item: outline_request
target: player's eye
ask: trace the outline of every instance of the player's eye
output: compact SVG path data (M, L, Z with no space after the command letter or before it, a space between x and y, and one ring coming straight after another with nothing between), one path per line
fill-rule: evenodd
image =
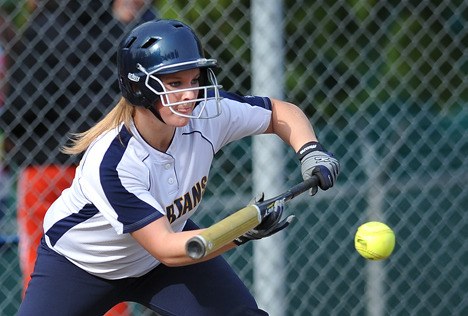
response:
M200 80L200 78L198 77L196 78L191 81L191 85L194 86L199 86Z
M169 81L171 82L167 82L166 84L171 87L174 88L180 87L183 84L179 81Z

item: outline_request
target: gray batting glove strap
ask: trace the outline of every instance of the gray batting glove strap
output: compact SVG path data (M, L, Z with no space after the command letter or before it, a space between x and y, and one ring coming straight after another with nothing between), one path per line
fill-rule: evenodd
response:
M333 157L333 154L326 152L321 145L315 142L310 142L302 147L300 151L298 153L298 157L301 162L301 170L304 181L315 175L319 178L319 186L322 190L326 190L332 187L336 181L337 178L340 171L340 165L337 159ZM309 191L311 195L316 195L318 188L315 187ZM303 151L302 148L307 148Z
M286 219L281 220L284 208L284 199L275 202L272 206L268 208L262 220L262 222L253 229L247 232L243 235L235 239L234 242L237 245L241 245L251 240L255 240L264 238L272 235L284 229L291 223L295 216L293 215L288 216ZM262 198L260 202L264 200Z

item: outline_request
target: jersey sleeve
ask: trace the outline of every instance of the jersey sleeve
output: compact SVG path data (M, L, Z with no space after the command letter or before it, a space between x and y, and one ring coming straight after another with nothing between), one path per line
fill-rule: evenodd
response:
M221 101L221 106L222 110L221 115L213 120L213 141L216 153L224 145L247 136L262 134L269 126L271 119L272 104L270 99L266 97L254 96L243 96L236 94L223 91L221 94L223 98Z

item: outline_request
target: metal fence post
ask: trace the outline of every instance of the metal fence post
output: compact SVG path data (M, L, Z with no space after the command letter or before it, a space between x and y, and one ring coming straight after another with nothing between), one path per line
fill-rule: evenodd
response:
M278 0L273 1L263 0L252 2L251 14L252 28L251 42L252 46L252 93L256 95L265 95L277 98L282 98L284 89L283 44L282 1ZM285 272L284 245L282 233L278 234L254 243L254 290L258 304L272 315L284 316L285 310L284 296ZM253 154L254 194L263 191L268 195L279 193L284 186L284 146L277 138L262 135L254 138L253 143Z

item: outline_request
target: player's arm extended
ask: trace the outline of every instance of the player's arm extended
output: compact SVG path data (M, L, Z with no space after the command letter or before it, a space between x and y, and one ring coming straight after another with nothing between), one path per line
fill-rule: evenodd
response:
M282 140L288 144L297 152L301 146L310 141L317 141L317 138L313 128L309 120L300 108L291 103L275 99L271 99L272 103L272 117L270 125L264 133L273 133L279 136Z
M190 231L174 232L166 217L162 217L138 230L137 230L130 234L137 240L137 242L159 261L167 266L182 266L208 260L221 254L235 247L235 243L230 243L201 259L195 260L187 256L185 246L187 241L192 237L200 233L205 229L194 230Z
M325 150L323 146L319 144L313 128L303 111L295 105L287 102L275 99L271 99L272 103L272 118L269 126L265 133L273 133L279 136L283 141L291 146L296 152L301 164L301 170L304 181L310 178L314 175L319 178L319 186L323 191L333 187L340 170L340 166L338 161L333 154ZM313 187L310 191L310 195L315 195L317 192L317 187Z

